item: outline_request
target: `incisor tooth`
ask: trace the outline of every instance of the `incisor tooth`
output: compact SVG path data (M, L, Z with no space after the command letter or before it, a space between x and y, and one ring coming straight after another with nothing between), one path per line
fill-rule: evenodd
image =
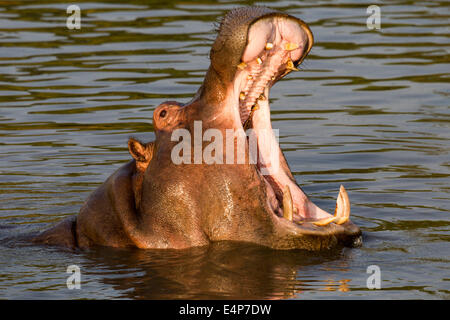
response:
M290 43L286 43L285 46L285 50L290 51L294 50L300 47L299 46L298 44L289 42Z
M293 62L291 61L293 60L288 60L286 64L286 69L295 71L299 71L299 69L295 67Z
M244 100L246 95L245 94L244 92L241 92L239 96L240 101L241 100Z
M350 203L348 195L343 185L341 185L338 197L336 203L335 215L336 219L335 223L338 224L342 224L349 220L350 214Z
M240 68L241 70L246 68L247 64L245 62L241 62L238 66L239 70Z
M256 60L258 64L262 64L262 61L260 57L259 56Z
M253 76L249 74L247 77L247 80L249 80L253 79Z
M267 50L269 50L273 48L273 43L267 42L265 48Z
M264 94L263 93L259 96L258 100L264 101L265 99L266 101L266 98Z
M294 220L293 219L293 203L291 193L289 187L286 185L283 191L283 214L284 218L290 221Z

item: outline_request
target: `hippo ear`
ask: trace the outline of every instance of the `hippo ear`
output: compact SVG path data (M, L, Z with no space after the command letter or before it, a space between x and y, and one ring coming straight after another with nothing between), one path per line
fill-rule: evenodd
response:
M151 154L149 151L148 145L152 144L151 143L147 144L142 144L139 140L132 138L130 138L128 142L128 146L129 152L134 159L139 162L149 162L151 158Z

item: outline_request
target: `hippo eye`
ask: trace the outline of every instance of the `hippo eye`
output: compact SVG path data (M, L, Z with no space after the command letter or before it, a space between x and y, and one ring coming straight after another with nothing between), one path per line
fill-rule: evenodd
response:
M166 116L167 112L166 110L162 110L160 113L160 117L163 118Z

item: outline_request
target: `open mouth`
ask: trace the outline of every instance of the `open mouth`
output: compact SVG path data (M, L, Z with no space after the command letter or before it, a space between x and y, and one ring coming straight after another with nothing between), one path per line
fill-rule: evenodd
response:
M283 156L273 133L270 117L269 91L273 84L290 72L298 70L297 66L302 62L309 52L313 44L313 36L307 25L298 19L282 16L268 16L260 19L253 23L248 30L247 45L241 58L241 62L238 66L234 82L234 96L237 101L236 106L243 130L251 129L256 136L258 147L258 155L257 170L266 181L269 203L273 211L278 217L286 219L296 224L310 222L317 226L325 226L332 223L342 224L349 220L350 212L350 202L345 188L341 185L334 215L328 213L317 206L310 200L297 184ZM276 156L281 164L277 166L271 165ZM263 166L266 171L265 175L260 172Z

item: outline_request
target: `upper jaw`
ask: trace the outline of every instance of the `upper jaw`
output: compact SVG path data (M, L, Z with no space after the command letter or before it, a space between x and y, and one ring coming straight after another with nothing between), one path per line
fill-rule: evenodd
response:
M309 52L313 44L312 32L302 20L266 7L244 7L231 10L223 19L220 25L217 37L212 46L210 53L211 63L202 85L191 102L196 100L200 100L214 108L222 106L227 102L229 85L236 80L240 63L256 60L257 54L262 51L267 43L277 44L283 34L283 39L302 45L296 49L291 49L291 58L294 67L301 63ZM286 75L290 71L285 69L269 86ZM259 43L254 39L263 39L263 43Z
M239 111L241 120L243 124L247 124L254 111L258 110L260 102L268 99L268 90L279 80L292 71L298 71L297 67L304 59L311 49L313 42L313 38L312 33L308 26L301 20L290 16L281 16L275 15L267 15L254 21L249 28L247 38L247 43L237 67L234 82L234 92L233 96L238 98Z

